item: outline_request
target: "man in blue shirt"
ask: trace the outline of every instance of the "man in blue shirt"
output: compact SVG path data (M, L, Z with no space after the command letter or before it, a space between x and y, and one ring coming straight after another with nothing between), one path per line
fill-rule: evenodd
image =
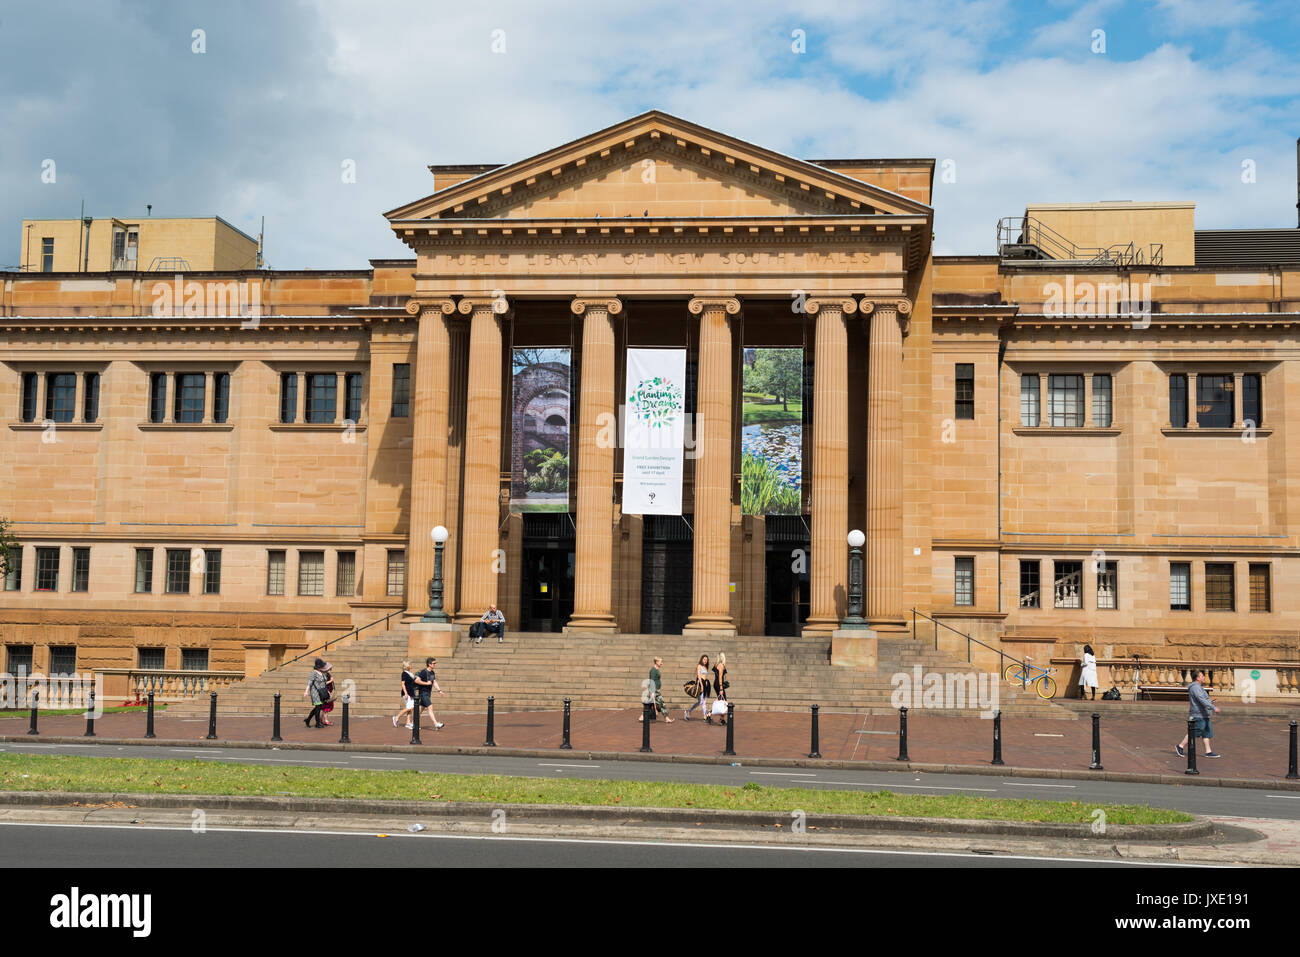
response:
M1208 680L1205 671L1197 669L1194 674L1194 681L1188 686L1189 702L1189 718L1194 720L1195 733L1204 740L1205 756L1215 758L1222 756L1212 750L1211 741L1213 734L1211 719L1211 711L1218 714L1219 708L1213 704L1205 687ZM1188 736L1185 735L1180 744L1175 749L1179 756L1185 756L1185 749L1188 745Z
M495 633L498 637L499 643L503 641L505 617L498 609L495 604L491 604L488 611L471 628L470 637L478 643L482 642L484 635Z

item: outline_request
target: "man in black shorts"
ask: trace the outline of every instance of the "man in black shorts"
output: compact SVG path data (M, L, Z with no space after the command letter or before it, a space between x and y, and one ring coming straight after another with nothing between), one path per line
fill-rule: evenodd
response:
M437 683L434 668L437 659L429 656L426 660L426 666L415 677L415 683L420 695L420 706L428 711L434 722L435 730L439 730L445 725L437 720L436 716L431 709L431 694L434 689L441 695L445 694Z

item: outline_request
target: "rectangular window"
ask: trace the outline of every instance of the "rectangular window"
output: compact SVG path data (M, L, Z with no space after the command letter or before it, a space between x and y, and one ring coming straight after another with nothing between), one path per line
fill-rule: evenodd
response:
M150 422L161 423L165 421L167 388L167 374L160 372L153 372L150 377Z
M1234 575L1235 567L1233 563L1206 563L1206 611L1235 611L1235 588Z
M410 364L393 364L393 383L391 417L410 417Z
M152 580L153 574L154 552L152 548L137 548L136 552L135 571L135 592L140 593L152 593Z
M90 565L90 549L86 547L73 548L73 555L74 563L73 567L72 592L83 592L88 591L88 585Z
M54 271L54 237L42 237L42 264L41 271L46 273Z
M336 406L337 376L331 372L327 374L311 374L307 375L308 383L306 421L310 423L332 423L335 419Z
M36 574L36 591L57 591L60 556L60 548L54 547L52 548L36 548L37 565Z
M391 597L402 597L405 592L406 564L405 550L390 550L387 554L387 595Z
M193 649L187 648L181 650L181 669L187 671L207 671L209 666L209 649Z
M362 375L358 373L351 373L346 376L346 418L354 423L360 423L362 403Z
M956 367L955 394L955 418L974 420L974 365L967 363L958 363Z
M1082 608L1082 562L1072 561L1055 561L1054 566L1054 607L1058 608L1077 609Z
M1174 428L1185 428L1188 423L1188 383L1186 374L1176 373L1169 376L1169 416L1170 426Z
M21 545L14 548L9 552L7 570L5 578L5 591L21 591L23 549Z
M1253 563L1249 565L1250 612L1271 612L1271 566L1266 563L1257 564Z
M324 553L320 551L299 551L298 595L303 596L323 596L324 570Z
M83 421L89 423L96 422L98 417L100 378L99 372L86 372L84 378Z
M281 373L280 411L280 422L285 423L292 423L296 422L297 405L298 373Z
M48 373L46 384L45 418L57 422L72 422L75 414L76 379L75 373Z
M138 669L143 670L163 670L165 666L165 648L138 648Z
M1112 380L1110 374L1093 374L1092 379L1092 423L1094 427L1111 427L1113 415L1112 408Z
M34 422L36 417L38 394L38 374L33 372L22 373L21 420L25 422Z
M1022 426L1031 427L1037 427L1040 423L1040 376L1036 374L1021 374L1020 405L1020 418Z
M970 606L974 604L974 557L955 557L954 603L959 606Z
M220 549L205 549L204 554L204 594L219 594L221 583L221 568L222 554Z
M167 558L166 579L166 593L173 594L188 594L190 589L191 554L189 549L168 549L166 553Z
M204 421L205 407L206 375L202 373L177 373L174 400L174 421L180 423L200 423Z
M216 373L214 380L214 423L227 423L229 415L230 384L231 380L230 373Z
M1181 610L1190 611L1190 563L1170 563L1170 610Z
M1036 560L1021 560L1019 564L1020 576L1019 608L1041 608L1040 579L1040 562Z
M1096 609L1118 609L1117 588L1117 563L1112 561L1097 562L1097 584Z
M33 645L7 645L6 650L6 672L11 675L29 675L33 673Z
M1049 424L1053 427L1082 427L1084 423L1084 409L1083 405L1084 377L1080 375L1049 375Z
M268 552L267 595L285 595L286 565L286 552L281 549Z
M76 673L76 645L72 646L50 646L49 675L70 675Z
M1252 424L1258 428L1262 425L1261 378L1260 374L1245 374L1242 378L1243 402L1243 425L1248 427Z
M354 551L339 551L337 559L337 595L343 597L351 597L355 595L355 586L356 558Z
M1200 428L1227 428L1232 426L1234 413L1233 404L1234 381L1232 375L1220 374L1200 374L1197 378L1197 423Z

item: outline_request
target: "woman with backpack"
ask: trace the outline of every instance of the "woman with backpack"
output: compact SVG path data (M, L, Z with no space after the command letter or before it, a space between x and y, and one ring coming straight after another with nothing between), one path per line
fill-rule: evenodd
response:
M693 684L688 682L688 687L692 687L692 695L698 698L696 702L690 709L684 711L684 720L690 720L690 714L698 706L704 715L707 723L712 724L712 717L708 707L710 673L708 655L701 655L696 667L696 676Z
M316 658L308 685L304 693L303 697L309 697L314 709L303 722L306 726L311 727L313 719L317 728L323 727L321 720L322 709L329 698L325 674L329 666L322 658Z

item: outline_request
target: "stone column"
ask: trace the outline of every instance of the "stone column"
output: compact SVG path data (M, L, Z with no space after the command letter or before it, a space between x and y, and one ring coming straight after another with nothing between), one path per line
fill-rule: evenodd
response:
M1243 377L1243 373L1236 371L1233 375L1233 405L1232 426L1235 428L1244 428L1243 415L1243 394L1242 389Z
M444 609L450 617L459 609L459 589L460 547L462 542L463 478L467 392L468 386L469 330L466 322L456 321L450 325L449 337L450 388L447 439L445 511L446 518L442 523L448 528L450 535L444 553Z
M508 313L507 300L475 297L459 300L459 314L470 317L469 365L471 371L467 392L464 470L462 545L460 556L460 601L457 608L457 621L477 620L498 598L499 523L502 389L501 373L503 340L502 325Z
M574 611L565 630L617 631L612 608L613 526L613 484L616 430L612 428L615 412L616 350L612 317L622 312L622 303L618 298L598 299L577 298L570 303L573 314L583 317L581 388L579 403L577 513Z
M847 604L848 460L848 349L845 317L858 312L855 299L808 299L806 311L816 317L812 440L811 555L810 610L804 633L829 633L838 628Z
M863 313L869 315L867 476L868 480L867 552L865 592L866 617L872 630L901 631L906 627L903 603L903 540L902 463L903 455L902 402L903 339L907 329L912 302L904 298L863 301Z
M1187 399L1187 407L1188 411L1186 427L1192 429L1199 429L1198 412L1198 372L1187 372L1187 379L1188 390Z
M730 551L732 463L732 340L728 317L738 315L742 306L736 297L693 298L688 305L689 312L700 317L696 431L698 454L695 464L693 602L692 613L686 625L686 632L699 631L736 632L730 609Z
M455 304L449 299L427 301L411 300L406 304L407 314L418 315L417 350L412 400L413 406L410 502L407 559L406 618L421 617L429 608L429 583L432 577L434 548L430 532L436 525L444 524L449 392L449 335L446 318L455 312Z

